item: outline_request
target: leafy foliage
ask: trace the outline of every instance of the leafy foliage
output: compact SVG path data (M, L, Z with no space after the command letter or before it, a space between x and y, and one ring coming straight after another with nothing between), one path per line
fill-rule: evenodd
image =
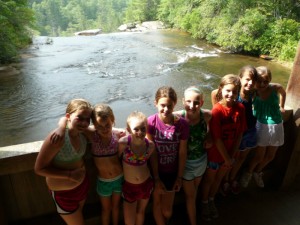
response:
M27 0L20 0L16 1L8 0L0 0L0 53L1 51L0 58L0 63L4 63L13 60L17 56L18 50L26 45L30 42L31 38L31 28L33 27L34 15L32 11L27 6Z
M190 32L193 37L204 39L211 43L217 44L223 48L235 52L241 52L251 54L269 54L282 60L293 60L296 52L295 50L300 39L299 28L300 30L300 0L294 0L279 1L269 0L171 0L162 0L158 12L158 18L176 28L182 29Z
M72 35L77 31L100 28L105 32L111 32L116 30L118 26L122 24L123 21L128 0L41 0L30 0L30 4L32 8L37 14L39 31L41 35L54 36L63 36Z

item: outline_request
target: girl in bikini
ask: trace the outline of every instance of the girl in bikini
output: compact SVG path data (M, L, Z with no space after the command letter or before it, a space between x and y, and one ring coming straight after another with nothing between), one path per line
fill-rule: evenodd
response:
M46 177L47 185L56 205L57 211L63 219L68 225L83 225L84 221L82 211L83 206L89 190L89 181L85 169L83 157L85 153L87 142L82 132L87 129L90 123L90 118L92 110L90 103L82 99L75 99L70 102L67 107L65 116L67 125L64 127L65 137L54 144L50 141L52 133L48 135L43 144L37 157L34 169L36 174Z
M101 220L103 225L109 225L112 216L112 224L117 225L119 222L119 212L123 179L123 173L121 164L118 155L118 142L120 138L125 135L125 130L113 128L115 122L115 118L112 110L107 104L97 104L93 107L92 118L93 125L84 131L84 134L91 143L91 151L97 170L98 177L96 190L100 198L101 206ZM57 136L61 136L65 126L65 118L62 118L59 123L61 128L56 132Z
M119 140L119 154L122 155L122 160L124 176L125 181L122 188L124 217L125 223L127 225L144 225L145 210L153 189L153 182L147 162L154 150L154 143L146 138L147 122L147 118L142 112L132 112L127 119L127 130L130 134L124 137Z

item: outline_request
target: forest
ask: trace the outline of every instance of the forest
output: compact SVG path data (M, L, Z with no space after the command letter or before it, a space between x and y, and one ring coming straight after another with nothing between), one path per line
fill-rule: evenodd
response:
M16 60L20 49L29 44L33 35L52 36L69 36L78 31L101 28L104 33L115 32L121 24L154 20L159 20L165 23L169 28L179 29L190 33L192 37L205 40L209 43L218 45L223 49L235 53L255 55L265 54L282 61L293 61L300 38L300 0L170 0L14 0L0 0L0 63Z

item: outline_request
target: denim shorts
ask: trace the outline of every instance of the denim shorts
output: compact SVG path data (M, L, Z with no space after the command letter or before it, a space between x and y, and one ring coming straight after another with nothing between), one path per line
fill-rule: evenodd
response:
M201 158L194 160L187 160L186 163L184 172L183 177L183 179L188 181L193 180L198 177L201 177L204 173L207 167L207 156L206 154L201 157Z
M219 170L224 163L225 162L218 162L220 163L216 162L208 162L207 168L213 170Z
M257 146L257 134L256 129L255 127L250 129L245 132L244 132L239 149L240 151L244 151L248 149L253 148Z

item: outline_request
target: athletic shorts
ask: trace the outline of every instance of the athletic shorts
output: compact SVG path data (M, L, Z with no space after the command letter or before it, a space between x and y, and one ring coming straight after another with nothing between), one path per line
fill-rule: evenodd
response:
M124 180L124 178L123 174L111 179L107 179L101 178L98 177L97 181L97 185L96 189L97 193L99 196L108 197L112 195L112 193L121 193L122 189L122 185Z
M153 180L150 176L147 180L140 184L133 184L126 181L125 180L122 189L122 196L126 202L133 203L137 201L138 200L145 199L149 199L153 190L154 184Z
M246 131L243 135L240 146L239 145L239 150L241 151L245 151L245 150L253 148L257 146L257 134L256 129L255 127Z
M55 191L50 190L50 192L55 203L57 210L58 214L71 214L75 212L79 207L79 203L84 200L86 199L90 185L89 180L87 175L86 175L82 183L78 186L71 190Z
M260 146L280 146L284 144L284 132L283 123L275 124L263 124L257 121L256 125L257 133L257 145Z
M201 158L194 160L187 160L185 166L184 174L183 175L183 179L188 181L193 180L198 177L201 177L204 173L207 167L207 156L206 154L201 157Z
M177 178L177 172L175 173L165 173L159 172L159 177L161 181L164 185L166 189L166 191L173 191L173 187Z

